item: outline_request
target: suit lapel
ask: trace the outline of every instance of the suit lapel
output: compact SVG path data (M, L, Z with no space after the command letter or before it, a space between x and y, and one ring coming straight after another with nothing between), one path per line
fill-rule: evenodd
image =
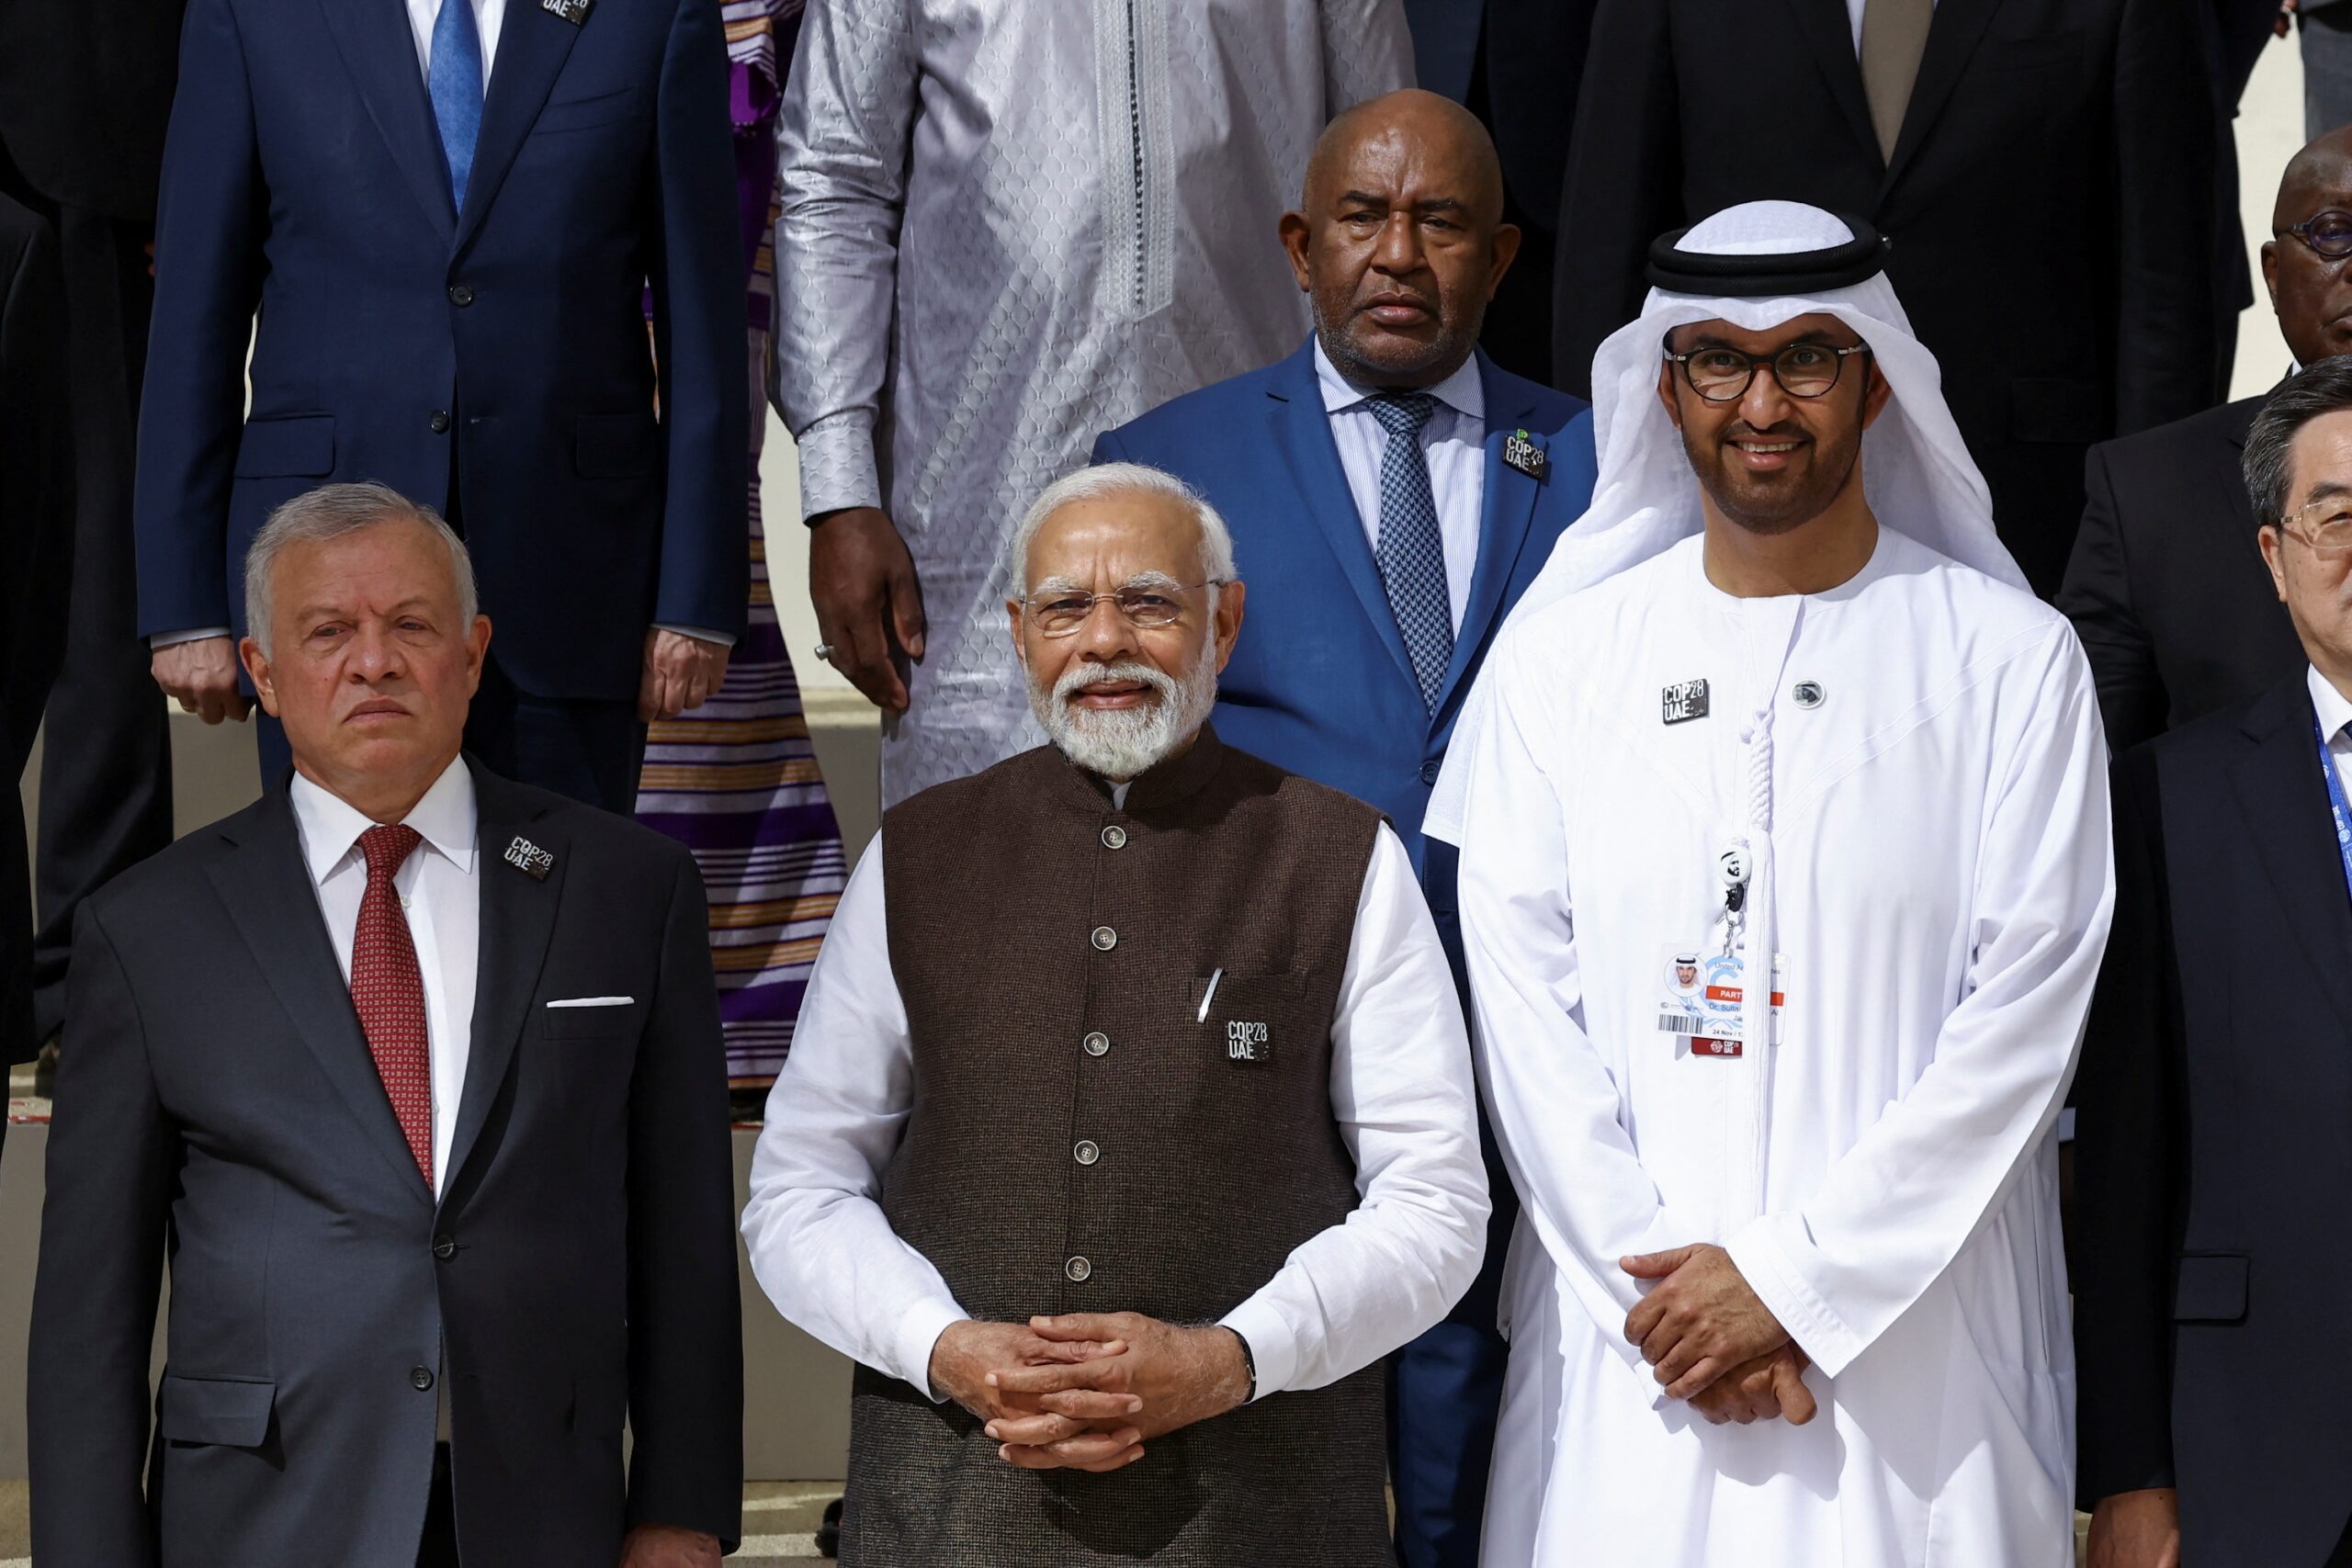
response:
M1815 52L1831 96L1859 143L1875 156L1879 149L1860 77L1849 17L1843 0L1781 0Z
M568 843L542 820L543 806L469 761L477 789L480 911L476 999L466 1074L454 1128L443 1191L454 1192L504 1083L530 1010L555 921L569 863ZM553 864L545 880L536 879L503 857L518 838L553 855Z
M594 12L579 25L569 22L528 0L511 0L503 23L495 56L490 66L488 89L464 208L458 220L456 243L461 248L478 228L520 148L582 28L594 24Z
M1501 459L1506 444L1532 411L1526 399L1507 395L1494 367L1482 351L1477 356L1487 411L1481 509L1477 554L1464 615L1432 719L1433 728L1446 722L1478 664L1498 613L1507 586L1523 547L1542 484ZM1548 456L1548 437L1531 430L1528 440Z
M2000 0L1938 0L1919 69L1906 107L1904 120L1882 190L1890 189L1911 161L1949 99Z
M1317 376L1311 341L1290 358L1268 395L1272 434L1284 468L1299 486L1304 510L1317 525L1375 632L1407 681L1419 689L1332 435Z
M346 69L390 152L435 232L447 243L454 231L455 220L447 161L402 0L321 0L321 9Z
M398 1122L357 1018L305 863L291 806L283 787L272 792L232 834L239 850L212 866L209 873L226 908L280 1005L362 1129L365 1138L395 1174L401 1188L429 1202L431 1195Z
M2256 745L2231 768L2233 784L2254 842L2298 942L2301 943L2346 1029L2352 1032L2352 992L2342 982L2352 971L2352 908L2334 833L2304 678L2299 675L2290 684L2275 688L2252 712L2245 728Z

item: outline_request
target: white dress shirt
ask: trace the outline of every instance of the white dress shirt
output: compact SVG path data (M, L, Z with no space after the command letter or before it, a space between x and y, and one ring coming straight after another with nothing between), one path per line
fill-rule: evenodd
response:
M1401 841L1382 826L1364 880L1331 1031L1331 1110L1357 1170L1358 1209L1295 1249L1275 1275L1221 1320L1250 1346L1259 1394L1324 1386L1368 1365L1440 1320L1474 1280L1483 1250L1488 1204L1464 1028L1444 955ZM860 858L819 955L786 1065L772 1090L755 1153L742 1227L755 1275L786 1318L835 1349L938 1397L928 1382L932 1349L944 1329L967 1316L931 1261L894 1233L875 1198L914 1100L913 1063L906 1010L889 964L879 839Z
M419 965L425 1002L432 1096L433 1160L436 1195L447 1179L452 1130L468 1065L477 979L479 916L478 809L473 779L462 758L452 762L401 821L423 838L394 876ZM358 839L376 823L297 771L288 790L306 863L339 964L348 985L356 929L368 873Z
M1426 390L1440 402L1419 436L1440 525L1453 626L1458 634L1464 617L1476 560L1483 502L1485 421L1483 385L1476 355L1446 378ZM1388 435L1369 407L1379 389L1358 388L1341 377L1317 340L1313 350L1318 382L1333 436L1361 521L1376 553L1379 536L1381 468Z
M2317 717L2339 781L2343 784L2348 799L2352 799L2352 734L2347 734L2346 726L2352 726L2352 701L2340 692L2313 666L2307 670L2307 683Z
M481 48L485 89L492 67L505 8L505 0L469 0L474 11ZM429 73L432 36L443 0L406 0L406 6L418 52L421 70Z

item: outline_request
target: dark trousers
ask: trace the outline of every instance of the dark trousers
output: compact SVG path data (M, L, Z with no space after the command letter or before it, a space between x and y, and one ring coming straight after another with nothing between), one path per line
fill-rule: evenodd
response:
M1477 1568L1484 1506L1510 1347L1497 1329L1502 1271L1521 1205L1480 1111L1480 1128L1493 1203L1485 1258L1474 1284L1443 1320L1401 1349L1390 1363L1388 1411L1391 1473L1395 1501L1396 1557L1406 1568Z
M136 421L153 293L144 250L151 228L52 203L28 186L0 152L0 187L51 221L57 233L65 295L69 404L74 453L76 503L72 571L60 589L67 602L62 662L49 696L40 791L40 826L35 863L38 922L34 956L33 1022L36 1039L47 1039L62 1026L74 917L81 900L122 871L170 843L172 804L166 706L151 675L149 651L138 634L130 494Z
M539 698L519 691L500 668L493 646L469 711L464 737L466 749L492 772L625 816L632 814L647 730L636 721L634 703ZM279 788L292 762L282 726L256 709L257 744L264 788Z
M417 1568L460 1568L453 1508L448 1443L436 1443L427 1509L417 1558Z

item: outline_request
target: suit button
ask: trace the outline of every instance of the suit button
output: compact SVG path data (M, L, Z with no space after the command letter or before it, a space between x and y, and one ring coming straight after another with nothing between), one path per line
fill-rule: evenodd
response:
M429 1368L420 1365L412 1369L410 1376L413 1387L419 1392L426 1392L431 1390L435 1382L435 1374Z
M1065 1267L1065 1274L1071 1281L1082 1282L1091 1275L1091 1262L1084 1256L1074 1256L1068 1260Z
M458 1248L453 1239L446 1234L435 1236L432 1245L432 1250L436 1258L447 1260L453 1258Z
M1107 925L1094 928L1091 938L1092 945L1099 951L1107 952L1115 947L1118 939L1114 930Z
M448 290L448 299L453 305L463 308L471 304L475 298L474 292L469 285L458 284L451 287Z
M1086 1033L1082 1040L1082 1049L1091 1056L1100 1057L1105 1055L1111 1047L1111 1043L1107 1035L1100 1031Z
M1091 1167L1096 1164L1102 1156L1099 1146L1091 1140L1084 1140L1078 1143L1073 1149L1074 1157L1080 1166Z
M1106 826L1102 829L1101 841L1106 848L1114 851L1124 848L1129 837L1124 827L1114 824Z
M1441 763L1436 760L1423 761L1419 772L1419 780L1425 784L1434 784L1439 777L1441 771Z
M447 412L436 410L430 415L428 423L430 430L435 434L447 433L451 426L451 417Z

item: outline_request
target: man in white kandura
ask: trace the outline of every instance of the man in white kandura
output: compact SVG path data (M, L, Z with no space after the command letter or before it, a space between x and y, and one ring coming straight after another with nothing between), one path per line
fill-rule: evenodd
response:
M1595 356L1599 486L1494 650L1430 813L1431 830L1461 843L1461 909L1491 1121L1553 1268L1524 1268L1510 1298L1513 1353L1487 1523L1486 1564L1641 1568L2065 1568L2072 1563L2073 1386L2053 1133L2110 918L2112 877L2103 748L2089 670L2065 620L2033 599L1995 535L1985 489L1938 392L1938 372L1879 269L1882 243L1864 223L1777 201L1733 208L1653 247L1648 302ZM1696 951L1702 1019L1679 1005L1676 959Z

